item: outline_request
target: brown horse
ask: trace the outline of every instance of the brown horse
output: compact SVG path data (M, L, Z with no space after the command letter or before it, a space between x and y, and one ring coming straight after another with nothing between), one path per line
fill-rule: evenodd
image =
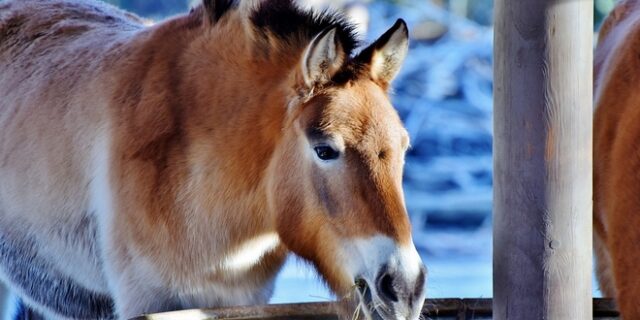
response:
M408 30L401 19L375 42L357 54L351 54L357 44L350 25L338 14L305 12L288 0L206 0L190 13L147 27L136 17L102 3L71 0L18 0L0 2L0 276L36 312L51 318L126 318L140 314L177 309L267 303L272 292L273 282L289 251L309 261L339 297L356 295L366 316L377 319L417 319L424 299L425 270L413 244L402 192L402 166L409 139L386 93L408 50Z
M594 95L595 112L594 135L594 247L596 255L597 274L602 292L606 296L615 298L624 319L640 319L640 223L640 55L640 0L626 0L620 2L604 22L595 54Z

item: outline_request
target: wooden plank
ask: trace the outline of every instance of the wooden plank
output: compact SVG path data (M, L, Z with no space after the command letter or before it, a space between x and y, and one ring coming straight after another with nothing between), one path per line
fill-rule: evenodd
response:
M592 317L591 289L592 249L592 59L593 5L590 1L542 0L497 0L495 4L494 67L494 278L494 319L586 319Z
M340 306L334 302L322 303L279 304L263 306L229 307L225 308L188 310L161 313L137 317L131 320L194 320L217 319L239 320L244 319L281 320L287 319L298 320L331 320L338 319L336 312ZM450 319L455 320L470 319L479 320L492 318L492 299L426 299L423 309L422 314L426 319ZM612 300L608 299L593 299L593 319L603 320L608 319L617 319L619 315Z
M310 303L288 304L276 304L261 306L228 307L224 308L188 310L161 313L134 318L134 320L162 320L185 319L194 320L217 319L232 319L236 320L253 319L267 319L271 320L280 319L300 319L333 320L337 319L336 315L338 304L329 302L327 303Z

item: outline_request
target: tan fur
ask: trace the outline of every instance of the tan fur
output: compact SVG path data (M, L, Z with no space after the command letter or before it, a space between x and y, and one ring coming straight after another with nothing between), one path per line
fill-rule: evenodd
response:
M339 296L351 292L354 280L337 261L344 260L343 241L383 234L403 245L413 246L401 188L402 166L408 137L383 88L366 77L318 90L310 101L299 96L301 75L298 68L304 47L284 53L284 48L273 47L271 54L264 54L241 9L230 12L214 25L205 22L202 6L187 15L144 28L139 19L105 5L33 0L0 2L0 232L18 231L36 242L39 251L56 269L91 290L112 296L120 318L175 308L205 307L268 302L270 287L289 250L311 261ZM305 132L316 124L328 135L341 138L345 146L345 161L338 170L322 171L315 163ZM281 241L245 270L226 270L224 262L246 242L276 232ZM97 236L83 245L68 239L82 219L96 220Z
M594 246L596 257L596 269L601 289L606 297L615 297L624 319L640 319L640 249L640 161L639 145L640 139L640 56L640 4L635 0L627 0L619 3L606 20L601 30L599 41L595 54L594 94L595 106L594 158Z

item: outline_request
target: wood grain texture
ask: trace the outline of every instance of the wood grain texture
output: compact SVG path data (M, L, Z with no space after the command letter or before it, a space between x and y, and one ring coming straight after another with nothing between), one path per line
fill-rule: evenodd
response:
M330 320L338 319L336 312L339 307L337 302L277 304L276 305L235 307L176 311L137 317L131 320L192 320L225 319L239 320L244 319L281 320L285 319L298 320ZM475 319L473 320L492 319L492 299L466 299L446 298L444 299L427 299L424 304L422 315L424 319L445 320L449 319L454 320ZM593 299L593 319L603 320L608 319L618 319L618 313L612 299Z
M592 1L570 0L499 0L495 2L494 93L494 319L587 319L592 317L591 289L592 251L592 56L593 14Z

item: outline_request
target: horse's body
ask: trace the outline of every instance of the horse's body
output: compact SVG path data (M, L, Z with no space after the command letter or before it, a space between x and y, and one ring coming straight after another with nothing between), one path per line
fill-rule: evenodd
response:
M640 319L640 223L640 55L640 0L627 0L620 2L603 24L595 54L594 77L594 101L595 107L594 140L594 248L596 255L596 269L601 290L605 296L616 298L619 307L624 319Z
M331 15L312 16L283 1L255 2L207 1L189 14L146 28L139 18L98 2L32 0L0 2L0 275L36 312L51 318L123 318L145 313L185 308L266 303L271 295L273 280L290 250L311 262L339 296L350 293L355 280L364 279L373 295L361 294L362 302L377 305L366 309L364 314L389 318L416 317L423 298L424 272L412 243L400 183L406 135L384 92L406 53L406 28L400 23L357 57L349 56L355 44L347 24Z

